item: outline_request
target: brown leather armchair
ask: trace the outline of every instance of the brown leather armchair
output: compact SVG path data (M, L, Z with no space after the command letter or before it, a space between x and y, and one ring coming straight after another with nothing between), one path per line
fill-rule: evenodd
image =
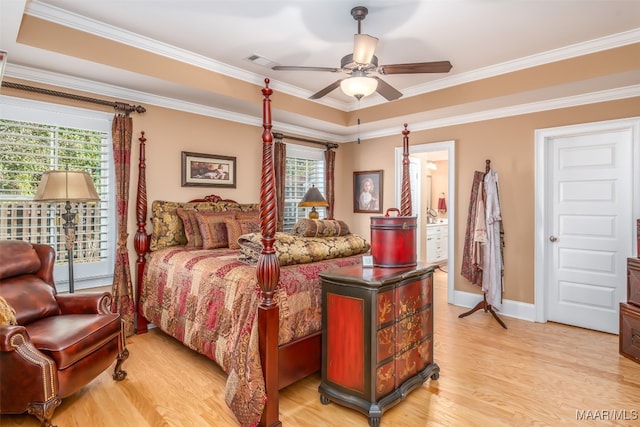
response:
M57 294L53 277L54 251L50 246L16 241L0 241L0 294L15 311L16 325L0 325L0 413L15 414L26 412L38 418L43 426L50 427L53 413L62 400L87 384L116 361L113 378L119 381L126 377L126 372L121 369L122 362L128 357L120 314L110 313L111 293L95 293Z

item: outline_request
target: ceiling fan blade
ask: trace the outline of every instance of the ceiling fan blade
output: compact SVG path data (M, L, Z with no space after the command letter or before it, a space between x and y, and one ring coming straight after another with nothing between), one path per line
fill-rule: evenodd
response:
M383 75L398 74L436 73L445 73L449 72L453 65L448 61L437 61L435 62L412 63L402 64L383 65L378 68L378 72Z
M390 101L400 98L403 94L397 90L383 80L376 76L370 76L378 80L378 85L376 91L385 98Z
M297 66L272 66L272 70L295 71L312 71L335 72L340 72L341 70L340 68L322 67L317 67Z
M354 43L353 58L354 62L361 64L369 64L373 57L378 40L378 38L365 34L354 34Z
M340 86L340 83L342 79L341 79L339 80L338 80L321 90L309 97L309 99L317 99L321 98L334 90Z

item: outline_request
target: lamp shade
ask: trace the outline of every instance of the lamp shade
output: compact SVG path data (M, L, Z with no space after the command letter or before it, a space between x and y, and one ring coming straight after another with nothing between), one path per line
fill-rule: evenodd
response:
M316 187L313 184L312 187L308 189L302 200L299 202L298 206L303 207L310 207L312 208L308 215L310 219L318 219L319 215L315 208L318 207L328 207L329 205L327 201Z
M90 175L86 172L78 171L56 170L52 170L43 173L42 177L34 197L34 201L57 202L73 201L78 202L82 201L87 202L100 200Z
M362 73L357 75L355 71L351 77L341 80L340 85L343 92L349 96L353 96L358 99L372 94L377 90L378 80L372 77L368 77Z
M359 64L369 64L374 56L375 49L377 45L378 39L375 37L365 34L354 34L354 46L353 61Z
M303 207L329 207L328 203L318 189L314 185L307 190L307 191L302 200L300 201L298 206Z

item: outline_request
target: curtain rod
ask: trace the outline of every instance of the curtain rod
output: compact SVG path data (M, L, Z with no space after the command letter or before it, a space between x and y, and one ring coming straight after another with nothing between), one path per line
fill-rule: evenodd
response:
M339 144L334 143L312 140L304 138L284 135L283 133L273 132L273 137L276 139L287 139L305 142L321 145L324 145L328 149L337 149Z
M136 106L121 102L109 101L78 95L46 89L34 87L12 82L2 81L2 87L28 91L48 95L54 96L86 102L113 107L116 110L125 112L128 114L132 112L142 113L146 112L146 108L140 105Z

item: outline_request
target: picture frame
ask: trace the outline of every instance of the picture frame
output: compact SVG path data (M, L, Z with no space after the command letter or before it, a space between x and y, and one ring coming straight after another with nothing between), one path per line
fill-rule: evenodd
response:
M383 201L383 170L372 170L368 171L361 171L353 172L353 200L355 213L382 213Z
M206 187L215 187L236 188L236 157L189 152L181 152L182 157L181 168L182 181L181 183L183 187L195 186Z
M363 255L362 258L362 267L365 268L372 268L374 265L373 260L373 256L371 255Z

